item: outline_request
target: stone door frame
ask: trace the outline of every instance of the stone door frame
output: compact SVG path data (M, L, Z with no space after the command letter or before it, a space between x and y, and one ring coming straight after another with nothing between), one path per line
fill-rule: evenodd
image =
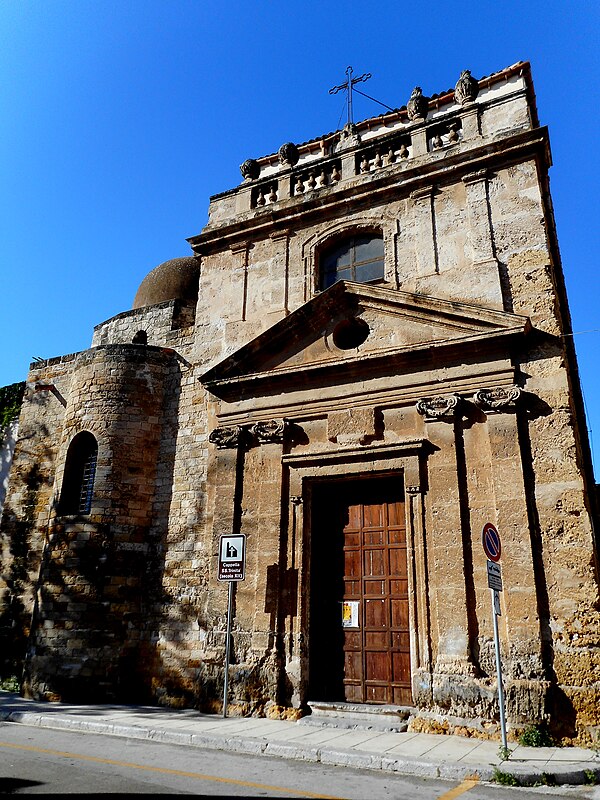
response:
M298 591L300 631L306 642L308 637L310 608L310 574L312 511L312 486L328 479L396 477L404 482L409 592L410 653L412 669L412 689L415 706L425 700L423 693L430 695L432 662L431 653L431 624L429 608L427 551L424 523L424 494L426 490L426 457L431 446L426 438L413 438L391 443L376 442L370 445L283 455L282 463L289 471L289 503L295 505L297 530L302 532L295 545L294 561L300 565L300 577ZM300 703L313 699L308 697L309 658L307 648L302 648L300 663Z

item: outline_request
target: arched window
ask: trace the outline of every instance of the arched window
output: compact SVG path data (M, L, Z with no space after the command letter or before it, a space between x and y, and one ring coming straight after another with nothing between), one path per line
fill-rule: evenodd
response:
M337 242L330 247L322 251L319 258L320 272L320 289L325 289L341 280L345 280L363 283L381 282L384 278L384 251L383 236L371 233L354 235Z
M75 436L68 447L63 482L59 506L60 514L89 514L91 509L98 450L98 445L96 439L91 433L84 431Z

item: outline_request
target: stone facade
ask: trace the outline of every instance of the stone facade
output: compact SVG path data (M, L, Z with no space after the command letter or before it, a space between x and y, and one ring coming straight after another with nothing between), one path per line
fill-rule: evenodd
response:
M168 261L152 279L153 305L138 307L96 326L91 350L31 366L2 528L5 602L26 645L24 692L47 699L146 701L216 710L221 705L228 588L217 580L219 536L233 533L247 536L246 579L235 586L230 703L236 713L300 714L315 700L381 702L410 706L414 728L465 726L494 736L498 719L491 604L480 531L489 521L501 531L504 588L499 621L509 723L514 730L532 721L548 721L557 735L586 742L600 724L600 636L594 484L565 293L548 190L548 132L538 123L528 63L521 63L479 81L464 71L455 91L427 98L419 91L404 108L269 156L243 162L241 186L211 198L207 227L189 241L199 268L199 286L174 293ZM64 498L72 443L82 431L96 438L89 508L65 514ZM358 256L351 277L323 287L323 263L335 253L341 278L347 251L381 247L369 263L378 275L362 283ZM354 625L343 631L339 604L358 609Z

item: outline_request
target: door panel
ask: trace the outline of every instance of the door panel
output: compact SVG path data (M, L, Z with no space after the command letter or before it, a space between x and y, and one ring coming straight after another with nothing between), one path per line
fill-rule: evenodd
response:
M345 700L353 702L412 704L409 635L409 607L405 517L400 478L388 480L377 479L339 484L324 484L315 492L313 505L310 649L311 693L313 699ZM342 602L358 611L358 626L342 627Z

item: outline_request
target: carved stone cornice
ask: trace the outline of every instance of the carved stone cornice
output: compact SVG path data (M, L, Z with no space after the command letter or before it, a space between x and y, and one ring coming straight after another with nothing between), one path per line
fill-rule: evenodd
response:
M424 398L417 401L416 405L416 409L419 414L425 417L425 421L452 420L462 404L462 398L457 394L452 394L447 396L440 396L429 398Z
M243 442L245 432L243 428L238 425L233 427L220 427L213 429L209 435L209 442L215 445L219 449L234 449L239 447Z
M501 411L512 410L520 398L523 390L518 386L514 385L508 388L504 387L486 388L478 390L473 397L473 402L481 409L485 411Z
M495 171L508 158L524 158L532 154L539 154L543 164L549 164L549 147L547 130L543 128L517 131L509 136L501 149L490 148L488 143L476 142L466 150L462 149L447 153L443 160L433 159L424 162L418 161L411 165L411 159L405 161L406 168L403 172L402 187L407 190L425 180L431 183L445 183L454 169L470 169L475 160ZM282 205L277 211L277 221L279 225L297 228L304 215L315 214L317 205L320 214L346 213L349 202L353 207L364 201L370 207L374 207L373 203L384 202L390 195L396 198L398 190L396 171L381 170L377 174L370 173L367 181L350 181L348 186L342 185L334 192L322 193L310 203ZM190 238L190 243L195 252L205 255L220 252L234 241L251 236L256 242L263 234L268 236L273 227L273 216L258 214L248 218L242 227L236 215L219 225L207 226L201 234ZM341 149L339 143L335 150Z
M279 443L283 442L284 437L287 425L285 420L273 420L267 421L257 422L248 429L260 444L271 443Z

